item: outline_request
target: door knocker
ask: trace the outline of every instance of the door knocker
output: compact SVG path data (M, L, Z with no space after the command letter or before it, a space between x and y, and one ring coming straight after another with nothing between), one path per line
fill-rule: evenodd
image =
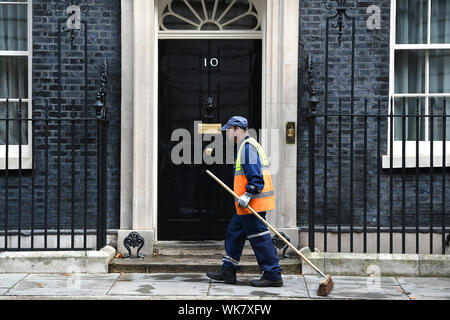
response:
M214 112L216 108L216 99L212 97L207 97L203 102L202 106L203 110L202 114L206 121L207 122L212 119L215 118L215 114Z

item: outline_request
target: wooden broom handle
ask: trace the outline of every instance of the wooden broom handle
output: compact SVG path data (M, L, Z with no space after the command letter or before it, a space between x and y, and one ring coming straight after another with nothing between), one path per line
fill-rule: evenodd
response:
M311 262L294 246L288 241L274 228L263 218L252 208L248 205L248 209L262 222L273 232L284 242L298 255L305 261L317 272L323 277L326 277L324 273L322 272ZM232 195L237 199L239 199L239 196L224 183L221 180L208 170L206 170L206 173L214 179L225 189Z

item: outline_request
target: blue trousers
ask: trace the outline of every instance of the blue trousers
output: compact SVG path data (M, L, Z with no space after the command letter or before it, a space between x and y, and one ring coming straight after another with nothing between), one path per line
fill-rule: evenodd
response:
M282 270L279 264L279 260L271 237L270 232L265 224L252 214L244 215L239 215L235 213L226 231L225 246L226 255L223 258L223 267L238 269L240 260L246 239L248 239L255 254L260 269L264 271L263 278L270 280L280 280ZM266 212L262 212L258 214L265 219Z

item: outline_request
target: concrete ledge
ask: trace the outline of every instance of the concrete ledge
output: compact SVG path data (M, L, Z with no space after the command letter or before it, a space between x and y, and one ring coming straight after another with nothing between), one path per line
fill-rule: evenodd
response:
M412 254L380 254L368 253L364 254L358 253L333 253L305 252L304 255L325 274L348 276L401 276L424 277L450 277L450 255ZM302 261L302 274L307 275L318 274L306 262Z
M0 253L0 273L107 273L109 263L114 257L116 251L112 246L107 246L98 251L52 251L16 252L4 252Z

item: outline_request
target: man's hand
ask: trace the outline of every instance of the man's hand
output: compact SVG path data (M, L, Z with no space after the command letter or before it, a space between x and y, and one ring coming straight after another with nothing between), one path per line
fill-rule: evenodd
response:
M251 199L253 195L251 193L245 192L244 195L241 196L238 201L238 206L243 208L247 208Z

